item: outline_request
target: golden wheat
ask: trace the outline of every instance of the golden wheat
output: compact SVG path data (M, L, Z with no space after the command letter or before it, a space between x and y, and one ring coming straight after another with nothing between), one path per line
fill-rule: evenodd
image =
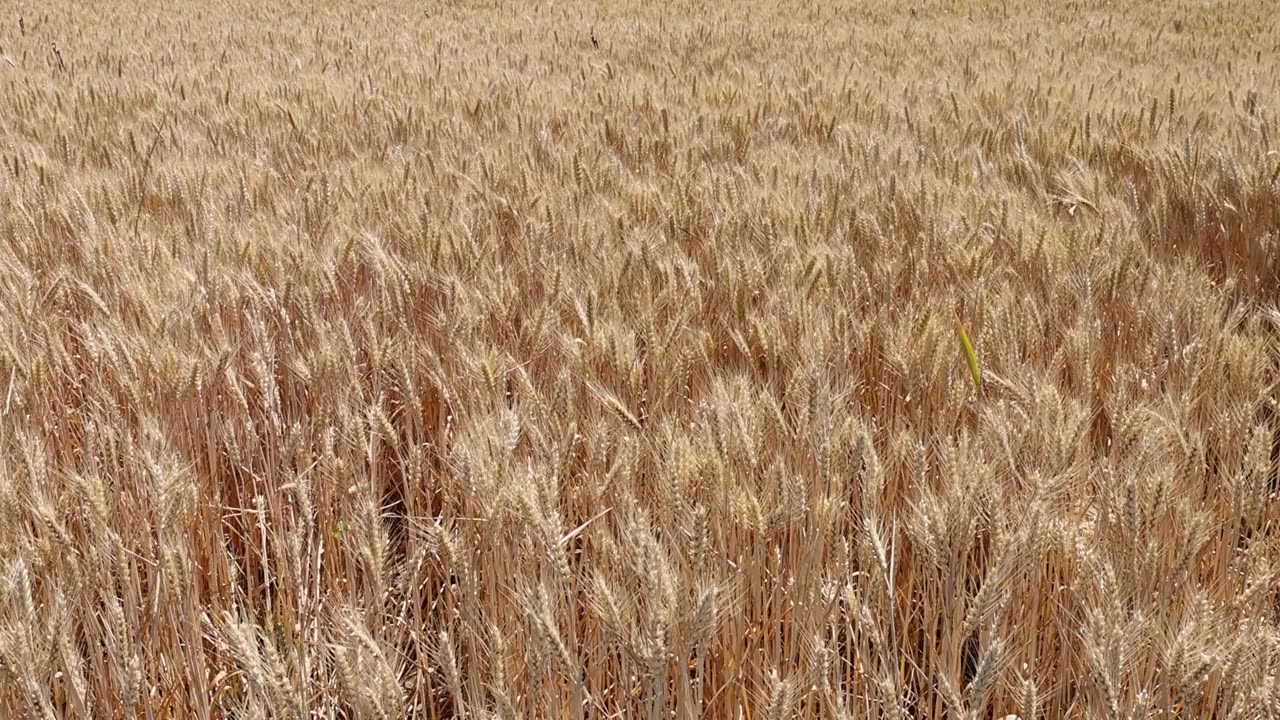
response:
M1269 3L923 0L917 3L565 3L231 1L161 7L16 1L0 11L0 718L341 717L382 718L1280 718L1280 154L1277 29Z

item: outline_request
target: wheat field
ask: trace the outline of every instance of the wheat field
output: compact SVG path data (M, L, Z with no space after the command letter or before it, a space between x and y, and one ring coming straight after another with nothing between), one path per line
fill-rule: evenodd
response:
M0 718L921 718L1280 718L1280 126L1280 23L1265 0L800 2L312 2L308 0L83 3L10 0L0 14Z

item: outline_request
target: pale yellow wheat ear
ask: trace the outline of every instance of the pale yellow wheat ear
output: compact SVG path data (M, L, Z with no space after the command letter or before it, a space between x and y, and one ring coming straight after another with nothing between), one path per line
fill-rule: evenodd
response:
M643 425L633 412L613 393L594 381L588 381L587 386L593 397L612 413L621 419L634 430L643 430Z
M397 681L394 668L379 643L369 632L358 611L352 608L339 608L335 614L337 636L331 645L330 655L344 694L344 699L363 713L378 717L395 716L400 712L404 701L402 689Z

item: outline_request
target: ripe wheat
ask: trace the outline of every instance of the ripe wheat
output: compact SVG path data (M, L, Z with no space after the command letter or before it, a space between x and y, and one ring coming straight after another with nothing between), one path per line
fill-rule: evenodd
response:
M989 718L1280 718L1280 162L1277 24L1269 2L981 2L551 3L269 0L111 6L17 0L0 10L0 718Z

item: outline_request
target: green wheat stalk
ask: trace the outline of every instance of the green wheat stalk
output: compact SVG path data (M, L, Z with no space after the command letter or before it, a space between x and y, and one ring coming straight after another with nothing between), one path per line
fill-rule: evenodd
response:
M963 326L957 320L957 329L962 350L969 368L970 373L976 392L980 397L982 386L982 370L972 344Z

